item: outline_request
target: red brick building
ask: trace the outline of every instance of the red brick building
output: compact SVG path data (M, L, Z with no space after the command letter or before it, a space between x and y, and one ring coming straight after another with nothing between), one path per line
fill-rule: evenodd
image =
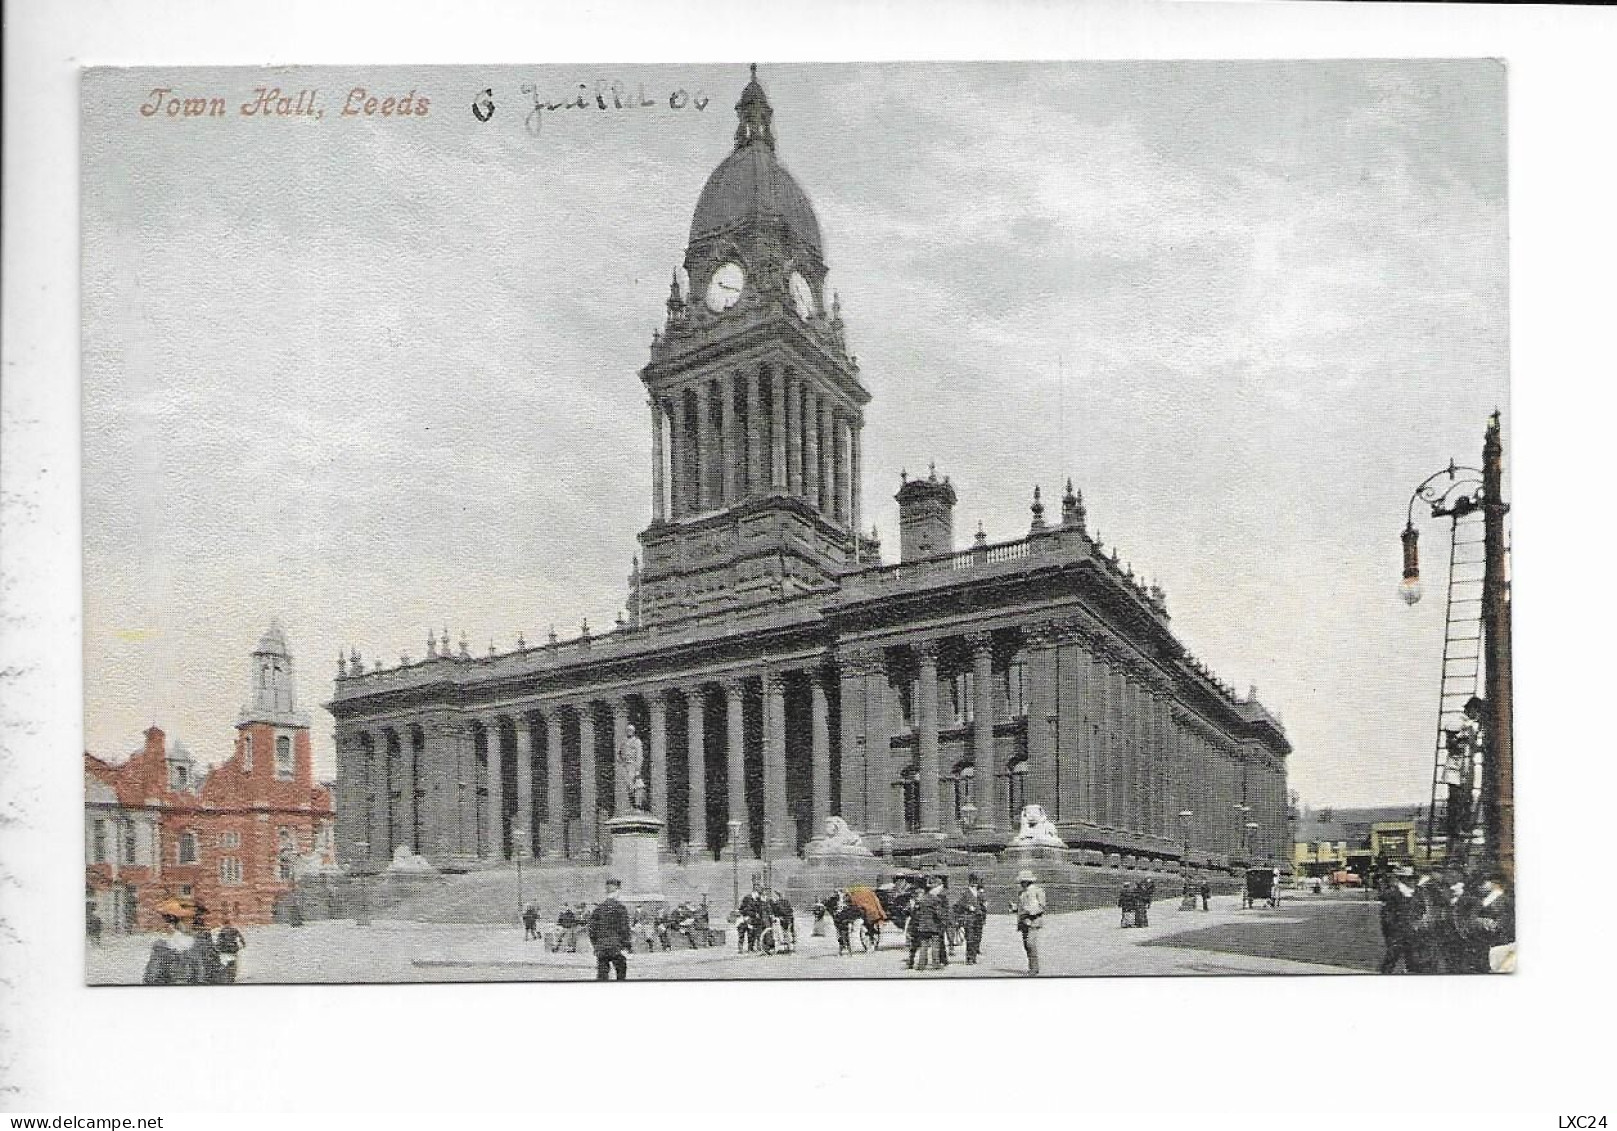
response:
M281 626L273 623L252 654L249 703L242 708L231 756L210 768L200 768L181 744L170 744L156 725L146 730L144 746L116 765L86 754L86 899L108 930L147 929L158 925L157 905L170 897L192 898L211 910L215 922L225 913L241 924L270 922L281 899L292 890L298 867L334 865L334 813L330 791L314 780L308 715L296 707L292 661Z

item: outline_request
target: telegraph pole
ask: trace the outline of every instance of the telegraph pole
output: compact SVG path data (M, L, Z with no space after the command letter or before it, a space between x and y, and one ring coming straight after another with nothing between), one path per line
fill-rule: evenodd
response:
M1509 508L1502 495L1502 437L1498 410L1489 417L1483 450L1483 482L1481 501L1484 513L1484 544L1485 558L1482 605L1486 663L1485 694L1488 725L1484 728L1483 791L1487 811L1485 820L1489 849L1510 888L1514 888L1515 876L1513 782L1511 628L1511 598L1507 574L1504 517Z

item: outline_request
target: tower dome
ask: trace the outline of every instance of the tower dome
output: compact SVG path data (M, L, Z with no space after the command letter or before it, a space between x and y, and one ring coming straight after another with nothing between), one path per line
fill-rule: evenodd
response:
M691 244L773 219L783 222L789 231L823 262L823 247L818 222L806 194L776 157L772 118L773 113L753 65L752 76L735 108L738 116L735 150L712 172L697 202L690 233Z

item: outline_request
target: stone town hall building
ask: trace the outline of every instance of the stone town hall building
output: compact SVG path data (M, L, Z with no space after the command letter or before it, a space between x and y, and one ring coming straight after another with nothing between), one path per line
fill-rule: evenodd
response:
M1188 655L1172 633L1162 591L1142 585L1087 532L1081 498L1069 490L1048 520L1036 493L1027 537L955 551L951 518L957 494L946 476L907 479L900 489L900 562L884 565L875 538L861 535L862 431L871 397L846 346L838 302L826 306L826 248L810 200L778 159L770 105L755 76L738 101L735 146L710 176L696 206L684 259L690 295L675 282L641 379L647 389L653 460L652 520L640 535L643 563L630 578L629 618L612 630L478 658L430 638L426 658L390 668L342 659L330 708L336 720L338 844L343 863L378 865L401 845L446 868L508 858L598 860L614 795L614 754L631 724L646 741L651 805L674 853L722 854L734 828L743 856L793 854L838 814L872 846L896 852L1004 846L1025 803L1042 804L1069 845L1174 862L1184 854L1214 865L1285 858L1287 737L1254 695L1241 699Z

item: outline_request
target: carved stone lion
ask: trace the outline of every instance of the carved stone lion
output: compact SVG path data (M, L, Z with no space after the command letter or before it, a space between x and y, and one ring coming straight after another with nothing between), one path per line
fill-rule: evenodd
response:
M821 836L812 840L805 847L806 855L845 855L868 856L874 854L863 843L861 837L850 828L841 816L832 816L827 819Z
M391 860L387 868L389 872L418 873L424 874L437 872L432 864L423 857L414 853L405 845L399 845L394 848Z
M1055 826L1042 806L1037 804L1030 804L1023 808L1020 818L1021 828L1009 843L1009 847L1043 847L1066 848L1066 844L1057 833Z

